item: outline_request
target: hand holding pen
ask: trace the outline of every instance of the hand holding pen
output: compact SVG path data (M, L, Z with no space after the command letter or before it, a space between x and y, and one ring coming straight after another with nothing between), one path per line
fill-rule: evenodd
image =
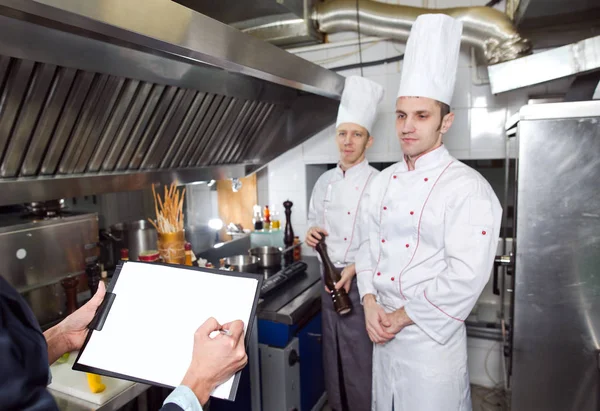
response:
M233 322L221 325L213 318L209 318L196 332L194 336L194 344L191 364L181 384L192 389L202 404L207 401L211 392L219 385L227 380L236 372L245 366L247 362L247 357L244 344L244 323L238 320ZM215 331L219 333L214 338L210 338Z

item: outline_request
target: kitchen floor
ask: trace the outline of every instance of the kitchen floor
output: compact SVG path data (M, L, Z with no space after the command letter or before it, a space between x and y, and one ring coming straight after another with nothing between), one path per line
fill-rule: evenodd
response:
M504 395L504 389L493 389L475 385L471 385L471 394L473 407L473 411L508 411L510 407L509 407ZM326 404L321 411L331 411L331 408Z

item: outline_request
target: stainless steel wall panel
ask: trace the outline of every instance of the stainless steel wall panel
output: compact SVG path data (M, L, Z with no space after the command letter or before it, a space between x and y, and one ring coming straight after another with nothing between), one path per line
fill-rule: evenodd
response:
M55 283L63 278L82 274L85 266L86 258L98 255L98 219L96 214L80 214L62 218L35 222L24 220L20 216L2 215L0 219L0 271L3 277L20 292L29 294L29 301L36 316L40 321L45 322L45 315L57 312L53 309L51 294L36 291ZM57 285L61 296L65 292ZM62 300L56 296L57 303ZM11 225L5 223L13 220Z
M60 67L57 71L46 101L42 109L42 113L29 146L25 154L25 159L21 167L20 176L32 176L37 174L40 168L51 138L56 130L58 125L60 116L76 76L76 70Z
M80 273L84 266L86 257L96 255L97 249L96 244L98 240L98 222L96 214L86 214L38 222L28 222L18 225L0 226L0 271L10 284L19 290L24 291L33 287L51 283L57 279L72 273ZM17 258L17 252L20 248L25 250L26 257L22 259ZM94 245L87 248L85 246L90 244ZM60 242L55 239L61 238Z
M47 152L43 159L40 174L45 175L50 175L55 173L59 162L71 135L88 94L95 76L91 73L78 71L74 83L67 98L67 102L61 115Z
M25 94L21 103L22 105L6 150L0 169L0 177L16 177L19 171L24 157L32 138L39 118L42 110L46 102L46 98L50 90L56 70L56 65L36 64L32 73L29 86Z

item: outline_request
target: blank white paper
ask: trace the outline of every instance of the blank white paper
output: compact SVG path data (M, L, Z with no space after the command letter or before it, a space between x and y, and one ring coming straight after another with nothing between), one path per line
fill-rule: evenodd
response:
M126 262L122 268L113 292L116 296L102 330L93 332L78 362L84 365L174 387L179 386L191 362L195 331L210 317L215 317L221 325L238 319L244 322L246 333L258 283L256 279L211 273L169 266ZM215 389L211 396L228 399L234 382L233 377Z

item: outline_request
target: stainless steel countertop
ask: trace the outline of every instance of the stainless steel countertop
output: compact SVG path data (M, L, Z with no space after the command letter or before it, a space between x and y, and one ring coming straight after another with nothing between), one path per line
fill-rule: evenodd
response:
M114 397L103 405L96 404L68 395L49 389L55 400L59 410L64 411L114 411L118 410L150 388L150 385L136 383Z
M301 259L307 264L306 275L292 280L289 284L285 284L271 295L267 295L266 299L261 299L258 306L257 315L258 319L268 320L289 325L298 323L303 317L320 309L322 284L320 273L320 263L316 257L309 256Z

